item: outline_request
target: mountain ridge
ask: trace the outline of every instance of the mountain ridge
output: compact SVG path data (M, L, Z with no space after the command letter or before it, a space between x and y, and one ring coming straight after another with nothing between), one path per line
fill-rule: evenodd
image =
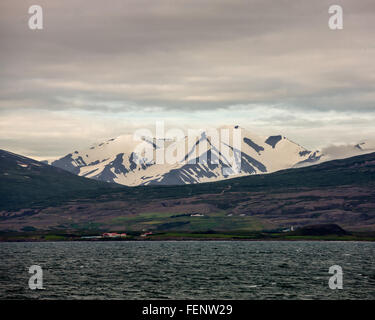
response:
M265 137L255 135L238 126L223 128L229 130L229 144L221 141L215 143L205 130L194 140L191 146L186 136L180 140L165 140L164 153L169 153L168 149L184 150L184 154L174 163L157 164L154 157L145 157L135 151L140 142L134 140L131 135L125 135L110 139L104 142L83 150L70 153L57 160L49 162L50 164L81 176L108 182L113 182L129 186L146 185L168 185L191 184L213 181L217 181L235 177L263 173L269 173L296 166L302 163L314 163L320 160L322 156L319 151L310 151L281 135ZM158 142L153 138L144 138L143 141L151 146L155 155L158 148ZM241 141L240 149L234 147L233 142L235 131L241 131ZM241 165L241 171L237 174L231 165L235 163L223 155L223 151ZM207 159L219 159L218 163L212 163L208 161L198 161L202 158ZM204 149L205 144L209 147Z

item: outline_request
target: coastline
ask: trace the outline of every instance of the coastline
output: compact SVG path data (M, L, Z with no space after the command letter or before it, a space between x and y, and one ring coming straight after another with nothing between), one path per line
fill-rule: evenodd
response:
M311 242L322 241L326 242L333 241L358 242L375 242L375 237L363 236L338 236L334 235L324 236L278 236L258 237L232 236L220 237L211 236L211 237L195 235L189 237L184 235L178 236L160 236L157 235L146 238L136 237L105 239L107 238L97 239L90 239L78 237L52 237L34 236L30 237L20 236L0 237L0 242L8 242L6 243L15 242L160 242L167 241L165 242L178 241L210 241L208 242L217 241L217 242L228 241L264 242L274 241L275 242L286 242L307 241Z

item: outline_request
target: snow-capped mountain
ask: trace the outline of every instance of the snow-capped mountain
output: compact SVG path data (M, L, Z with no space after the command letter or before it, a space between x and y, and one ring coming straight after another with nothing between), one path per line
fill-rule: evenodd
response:
M313 160L313 163L316 164L323 162L328 161L347 158L351 157L370 153L375 152L375 143L371 141L366 141L358 143L346 144L330 145L322 148L320 158ZM311 165L311 159L307 159L303 161L298 163L293 167L301 167Z
M108 182L114 182L129 186L158 184L162 185L185 184L214 181L246 175L272 172L293 167L302 163L316 163L322 156L319 151L312 152L280 135L266 137L255 135L238 126L226 127L228 134L228 139L215 140L210 133L203 131L193 139L186 136L179 139L157 139L150 137L142 137L141 142L134 139L132 135L124 135L93 146L85 150L76 151L50 163L52 165L82 176ZM161 163L157 160L157 153L176 160ZM140 143L152 150L147 154L139 150ZM239 143L233 143L236 137L240 137ZM240 170L236 171L240 166Z

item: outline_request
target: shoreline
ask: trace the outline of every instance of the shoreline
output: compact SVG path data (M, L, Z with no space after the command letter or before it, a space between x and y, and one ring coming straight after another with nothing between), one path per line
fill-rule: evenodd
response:
M289 231L248 231L242 230L224 231L214 230L193 232L181 231L153 232L126 231L118 232L105 232L97 230L69 230L64 231L60 230L28 231L16 231L0 232L0 242L57 242L64 241L68 242L81 241L91 242L122 241L143 241L141 242L154 241L362 241L375 242L375 231L348 231L343 229L336 225L328 225L312 225L303 227L297 230Z
M97 240L83 239L60 239L62 240L54 239L1 239L0 243L6 243L37 242L41 243L54 242L189 242L187 241L195 242L199 241L200 242L204 241L209 242L338 242L375 242L375 239L371 238L353 238L347 239L338 237L336 238L329 238L331 239L317 237L315 238L299 238L266 238L262 239L238 238L174 238L168 238L160 239L156 238L152 239L109 239L103 240L95 239Z

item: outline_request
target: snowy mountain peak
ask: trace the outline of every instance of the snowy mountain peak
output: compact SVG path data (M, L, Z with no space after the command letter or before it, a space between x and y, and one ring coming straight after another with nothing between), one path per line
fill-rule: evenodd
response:
M218 128L219 130L210 129L197 131L195 136L187 135L176 137L167 136L160 139L146 135L135 139L133 135L124 135L101 142L81 151L75 151L51 163L53 165L85 177L132 186L138 185L161 184L165 185L195 183L214 181L240 176L262 173L268 173L292 167L302 163L310 164L319 160L322 155L318 152L310 151L280 135L266 137L254 134L237 125Z

